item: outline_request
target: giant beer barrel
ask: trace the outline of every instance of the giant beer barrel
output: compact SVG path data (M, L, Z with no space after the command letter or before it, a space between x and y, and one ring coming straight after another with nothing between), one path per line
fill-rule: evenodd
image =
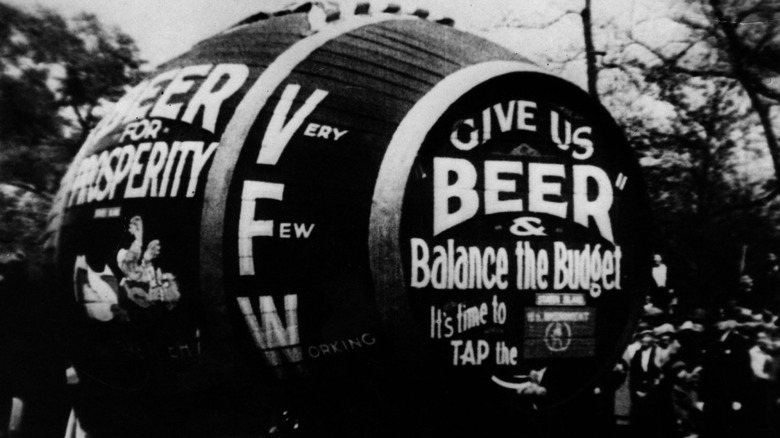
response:
M290 409L312 434L350 433L431 436L468 431L495 432L506 427L527 429L539 409L563 414L573 429L594 390L625 347L645 293L649 267L648 208L640 171L629 145L607 111L577 86L544 72L519 55L483 39L419 17L384 13L349 17L312 25L315 9L305 8L248 21L202 42L164 65L130 91L90 135L65 177L50 222L60 281L74 313L74 362L87 398L76 412L96 436L130 418L137 429L177 434L233 401L230 416L249 418L246 428L260 430L272 422L275 409Z

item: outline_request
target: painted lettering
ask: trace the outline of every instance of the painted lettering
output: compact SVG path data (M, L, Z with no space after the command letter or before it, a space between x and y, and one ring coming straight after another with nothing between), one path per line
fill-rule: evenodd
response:
M287 116L300 89L300 85L292 84L286 87L273 113L263 138L257 160L257 164L276 164L279 158L292 137L305 120L316 108L329 93L326 91L317 89L308 97L302 107L285 123Z
M609 178L603 169L590 165L573 165L570 176L562 164L526 162L497 162L490 160L485 161L479 170L483 172L486 190L477 190L478 167L467 159L436 157L434 161L434 175L433 232L434 236L475 216L481 206L480 195L483 199L485 215L503 212L519 212L544 213L572 220L585 227L594 226L605 239L613 242L613 234L609 212L613 202L613 192ZM518 189L516 180L505 180L505 176L512 176L516 179L526 175L527 179L520 179L522 189ZM573 209L568 208L563 193L570 193ZM452 200L456 200L455 210L451 212ZM596 191L590 191L588 187L593 187ZM522 202L525 196L527 203Z
M162 140L118 147L87 157L81 162L68 199L68 206L111 200L118 198L173 197L177 196L180 183L183 179L187 187L185 197L192 197L196 195L197 186L206 164L214 153L218 145L217 141L206 145L201 141L174 142L172 146ZM175 167L175 175L171 181L170 175ZM123 190L117 191L120 186Z
M270 199L281 201L283 197L284 184L255 181L245 181L243 186L238 235L239 270L239 274L243 276L255 275L252 240L254 237L273 236L274 220L255 220L256 203L258 199Z
M300 344L297 311L297 295L292 294L284 296L284 311L286 324L282 323L273 300L272 296L262 296L258 297L259 322L248 297L237 297L237 302L247 324L255 344L262 352L269 365L278 366L283 364L283 358L292 363L297 363L303 360L302 350Z
M494 248L489 246L484 248L473 246L466 247L455 244L453 239L448 239L446 245L434 245L431 249L425 240L418 238L411 238L411 287L416 288L424 288L429 286L439 290L448 289L470 290L475 289L491 289L495 288L504 290L508 287L509 258L507 250L502 247Z

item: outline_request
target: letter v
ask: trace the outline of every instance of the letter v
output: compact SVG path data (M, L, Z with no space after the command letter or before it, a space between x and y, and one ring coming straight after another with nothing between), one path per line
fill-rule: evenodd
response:
M286 125L285 120L301 85L293 84L286 87L274 111L263 138L261 148L257 160L257 164L266 164L275 165L286 146L294 134L303 123L305 118L310 115L321 101L328 95L327 91L316 89L304 104L293 116Z

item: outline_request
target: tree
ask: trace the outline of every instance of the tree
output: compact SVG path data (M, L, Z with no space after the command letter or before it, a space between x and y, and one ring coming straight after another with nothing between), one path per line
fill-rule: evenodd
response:
M0 16L5 17L0 24L0 143L2 150L0 157L0 181L19 180L42 190L53 190L60 173L97 121L96 109L106 101L113 100L124 94L125 88L140 79L140 68L143 63L133 40L118 29L108 29L100 23L94 15L82 14L68 20L50 10L42 10L32 13L0 3ZM29 160L49 163L38 172L28 173L29 167L37 167Z
M655 189L658 217L663 226L664 240L683 254L691 273L691 286L701 294L726 293L737 285L740 246L744 244L769 250L780 238L776 225L780 208L774 201L779 193L780 155L772 112L779 102L777 88L770 87L780 74L776 58L780 44L777 23L780 6L767 1L732 2L708 0L686 2L686 9L668 15L681 30L670 44L649 44L631 30L631 44L645 49L627 62L641 73L645 93L667 104L673 115L663 129L637 120L630 134L643 155L650 186ZM670 181L675 181L675 187L667 186Z
M125 93L127 85L139 82L141 75L140 68L142 64L134 41L127 35L118 30L106 30L93 14L82 14L75 18L70 31L77 37L65 49L70 50L61 61L65 69L65 78L62 84L60 104L71 109L75 115L79 126L79 144L83 143L90 130L94 127L98 120L95 110L104 100L115 101Z
M69 20L49 10L28 11L0 3L0 117L0 244L23 249L34 262L40 260L39 240L43 235L51 194L56 189L62 174L75 153L97 121L99 107L125 93L127 87L140 79L142 62L132 39L119 30L106 28L91 14L81 14Z
M780 37L778 33L780 4L769 0L673 0L636 4L627 11L604 9L605 4L597 0L577 0L560 5L557 11L542 13L526 10L503 21L498 27L518 29L514 39L522 42L524 33L542 30L558 38L577 34L580 38L548 54L544 52L536 61L569 77L579 78L588 92L601 100L623 127L641 159L656 215L658 251L668 252L684 278L686 292L698 299L726 292L738 280L738 259L742 244L763 245L780 241L780 235L775 224L780 216L780 207L772 201L778 193L778 153L775 118L780 87Z
M690 8L672 19L688 27L687 41L677 50L663 51L634 37L633 41L655 56L660 63L653 66L654 74L664 71L681 79L701 78L737 86L748 100L763 131L765 145L773 164L774 176L770 189L763 195L750 202L724 207L723 212L766 204L780 193L780 151L775 124L772 116L773 108L780 105L780 45L780 3L764 0L736 1L719 0L688 1Z

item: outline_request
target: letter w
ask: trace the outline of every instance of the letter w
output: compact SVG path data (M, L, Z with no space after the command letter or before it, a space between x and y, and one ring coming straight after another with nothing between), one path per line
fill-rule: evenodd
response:
M300 346L297 316L297 295L285 295L284 300L286 328L279 317L272 296L259 296L260 323L258 320L251 305L249 297L237 297L237 301L254 341L256 345L263 353L269 365L276 367L283 364L282 354L290 363L300 363L303 359L302 351Z
M322 100L328 95L327 91L316 89L290 120L285 124L287 116L300 88L296 83L286 87L273 113L263 138L261 148L258 156L257 163L275 165L291 138L303 123L305 118L311 114Z

